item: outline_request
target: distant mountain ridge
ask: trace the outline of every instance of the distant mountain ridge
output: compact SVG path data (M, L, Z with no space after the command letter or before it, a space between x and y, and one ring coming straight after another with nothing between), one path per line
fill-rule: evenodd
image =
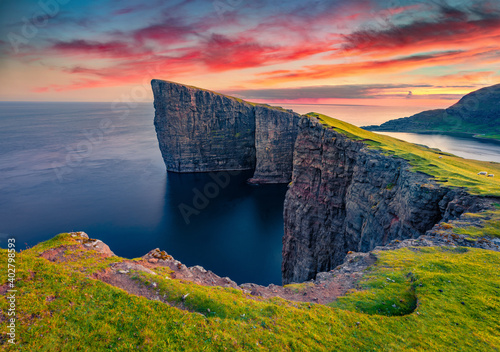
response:
M500 141L500 84L499 84L474 91L464 96L455 104L446 109L440 109L424 111L409 117L391 120L380 125L365 126L361 128L373 131L427 133L431 132L442 133L458 133L467 134L477 138L483 138L492 139Z

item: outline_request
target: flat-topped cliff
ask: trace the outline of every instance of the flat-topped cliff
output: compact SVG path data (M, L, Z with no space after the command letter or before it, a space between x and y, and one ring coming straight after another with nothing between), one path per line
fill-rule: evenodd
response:
M290 111L265 105L251 103L232 97L197 88L161 80L152 80L152 87L154 95L155 117L155 126L161 151L168 171L179 172L202 172L232 170L255 170L252 181L262 183L287 183L291 180L293 151L300 115Z

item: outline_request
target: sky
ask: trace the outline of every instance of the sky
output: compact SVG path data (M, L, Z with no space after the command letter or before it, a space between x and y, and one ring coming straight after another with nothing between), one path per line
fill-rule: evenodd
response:
M406 106L435 108L448 106L470 91L500 82L500 1L446 0L415 1L411 0L289 1L233 0L142 1L126 0L0 0L0 101L152 101L150 82L153 78L168 80L222 92L254 101L271 103Z

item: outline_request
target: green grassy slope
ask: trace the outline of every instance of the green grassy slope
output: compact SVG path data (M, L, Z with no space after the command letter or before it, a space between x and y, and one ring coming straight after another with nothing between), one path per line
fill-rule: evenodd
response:
M496 209L478 213L467 213L463 214L460 220L460 226L453 229L456 234L465 235L475 238L487 236L493 238L500 238L500 204L496 203L495 206Z
M466 187L471 194L500 196L500 163L486 162L461 158L447 153L406 142L398 139L364 130L348 123L323 115L315 113L311 113L306 116L317 119L327 128L331 128L353 139L362 141L372 148L380 150L389 155L393 155L408 160L413 167L412 170L422 172L434 177L438 182L443 183L450 187ZM495 177L478 176L479 171L486 171L491 174L495 174Z
M235 289L200 286L159 275L135 274L135 279L147 285L155 281L159 294L168 296L174 306L184 293L191 293L185 301L188 310L136 296L92 278L92 273L120 258L104 259L91 250L82 255L71 250L65 257L66 263L53 263L38 256L42 251L64 245L69 246L77 243L67 233L17 255L17 326L18 346L8 346L4 332L1 341L3 350L12 351L183 351L415 351L496 351L500 342L500 253L471 249L455 250L428 248L378 252L379 259L361 283L362 289L341 299L330 307L314 304L304 304L276 299L267 301L253 300ZM2 273L6 267L6 250L0 250ZM7 301L3 298L0 303L3 313L7 307Z
M379 126L366 126L367 129L374 131L412 132L421 133L459 133L472 136L478 138L500 140L500 84L477 90L466 95L458 102L446 109L441 109L425 111L409 117L391 120Z

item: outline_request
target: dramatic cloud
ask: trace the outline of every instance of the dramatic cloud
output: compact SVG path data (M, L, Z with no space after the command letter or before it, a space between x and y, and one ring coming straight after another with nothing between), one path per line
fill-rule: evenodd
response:
M237 38L229 38L222 35L214 34L206 41L200 49L202 62L211 70L218 71L232 70L238 68L256 67L297 60L309 57L316 54L326 52L331 50L326 43L323 45L303 43L299 43L291 46L269 45L257 42L250 38L241 37Z
M443 64L462 63L468 60L471 60L485 54L481 51L477 52L467 51L453 51L424 55L417 55L387 60L369 61L365 61L342 64L320 65L309 66L304 69L291 71L283 71L285 70L267 72L260 75L266 78L258 79L253 83L268 84L275 84L283 82L294 81L306 79L319 79L334 78L365 75L372 74L400 72L423 67Z
M48 50L65 56L76 55L92 56L99 58L109 58L132 59L136 59L151 54L151 51L146 48L132 45L128 43L117 41L101 42L82 40L75 40L68 42L55 42Z
M500 11L491 8L487 11L483 11L479 8L462 10L446 7L441 7L435 16L431 16L430 20L416 21L402 25L389 24L389 28L362 30L353 32L345 37L346 42L343 47L346 52L361 53L375 53L379 55L392 55L413 52L419 52L457 48L464 48L481 46L485 47L493 45L497 46L500 38Z
M99 6L85 2L70 2L44 27L37 28L33 38L23 37L18 54L7 53L10 44L6 34L0 38L0 56L23 74L23 69L39 71L47 80L45 85L28 86L26 90L46 92L142 84L148 77L165 78L213 88L214 84L225 87L238 87L239 94L250 99L342 99L361 98L372 99L397 94L411 95L415 99L432 91L442 99L457 93L458 85L474 88L496 83L500 75L500 5L490 1L459 1L460 6L452 7L445 1L422 1L410 0L390 2L379 0L320 0L312 2L293 0L288 2L268 1L236 2L221 0L225 5L223 14L212 2L197 0L154 0L141 4L132 1L103 0ZM23 28L24 0L20 0L19 13L10 13L13 21L5 27L21 36ZM289 87L293 84L302 88L271 90L264 87ZM333 83L338 85L318 86Z

